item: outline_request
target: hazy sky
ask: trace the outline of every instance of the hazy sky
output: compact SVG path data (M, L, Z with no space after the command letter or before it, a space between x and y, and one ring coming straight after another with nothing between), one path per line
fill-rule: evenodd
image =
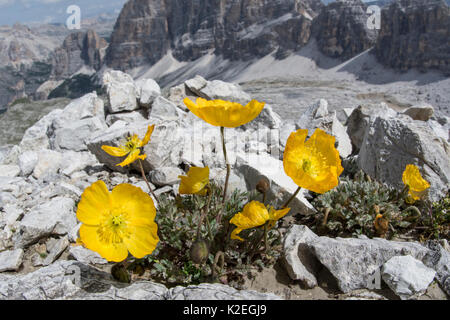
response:
M66 13L68 6L73 5L78 5L81 10L81 19L104 13L110 14L115 12L119 13L124 3L128 0L0 0L0 25L6 24L11 25L17 22L24 23L38 22L59 23L64 23L70 15Z
M103 13L119 13L124 3L128 0L0 0L0 25L6 24L11 25L17 22L24 23L40 22L55 23L64 23L69 15L66 12L68 6L74 4L79 6L81 10L81 19L97 15ZM326 3L335 1L333 0L321 0ZM366 2L370 0L362 0Z

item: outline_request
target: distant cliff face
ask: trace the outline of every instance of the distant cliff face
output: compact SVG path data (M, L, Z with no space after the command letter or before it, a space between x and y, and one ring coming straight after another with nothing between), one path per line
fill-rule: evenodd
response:
M400 0L393 3L382 11L381 30L376 45L376 54L379 61L389 67L404 71L414 68L424 71L431 69L438 69L450 75L450 12L449 7L444 0Z
M12 27L6 26L0 26L0 67L9 66L18 69L22 66L31 66L36 61L42 61L47 59L49 54L56 48L63 37L57 36L51 37L41 33L37 30L21 24L16 24Z
M12 26L0 26L0 113L6 110L7 106L17 99L27 99L38 98L41 94L36 94L36 90L50 78L63 79L71 75L85 65L96 70L102 66L106 42L93 31L89 31L89 28L100 32L105 36L109 36L115 16L103 15L89 19L83 19L81 31L73 33L63 24L58 25L48 24L33 25L32 27L20 24Z
M30 28L24 25L16 24L13 26L0 26L0 113L5 110L7 105L17 99L25 98L34 93L41 83L47 80L50 73L51 67L47 60L49 55L57 46L62 39L58 34L52 37L45 34L40 33L40 30ZM50 28L48 29L56 31L59 28Z
M88 66L97 71L101 67L103 60L103 56L102 49L106 47L107 45L106 41L98 36L95 31L91 30L84 32L76 32L72 33L66 37L61 47L55 50L52 56L51 62L53 67L52 72L52 76L56 79L63 79L69 77L79 70L84 66Z
M312 19L316 16L323 6L320 0L173 0L130 0L125 5L116 23L106 57L106 64L110 67L124 70L145 64L154 64L170 50L176 59L183 61L194 60L212 51L232 60L245 60L255 57L261 57L273 52L282 55L287 52L301 48L310 39Z
M366 12L368 7L360 0L341 0L330 4L324 8L314 22L313 32L321 52L328 56L336 58L348 59L372 47L376 41L378 30L368 30L367 23L369 16Z
M211 52L230 60L248 60L274 54L276 58L282 58L295 51L300 49L312 38L316 39L320 51L327 56L347 60L362 52L375 46L375 53L381 63L400 70L407 70L416 67L423 70L434 68L448 71L449 57L449 10L444 0L375 0L369 3L384 6L380 30L371 30L367 28L368 18L367 5L360 0L338 0L325 6L320 0L130 0L124 6L115 25L105 59L106 65L114 69L129 70L135 67L155 64L169 52L179 61L193 61Z

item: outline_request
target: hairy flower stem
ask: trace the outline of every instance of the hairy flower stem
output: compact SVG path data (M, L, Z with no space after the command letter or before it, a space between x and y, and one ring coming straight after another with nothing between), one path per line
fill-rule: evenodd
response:
M210 204L212 196L212 192L209 188L208 191L208 197L207 204L203 207L202 212L197 230L197 241L200 237L200 233L202 224L206 217L206 224L208 232L209 238L210 236L211 241L213 241L213 237L210 224L207 215L209 211Z
M252 243L252 247L250 251L249 260L251 261L252 258L259 248L259 245L263 239L266 235L266 234L265 230L258 239ZM266 225L264 225L264 228L266 228Z
M397 200L403 199L406 198L409 192L409 186L407 185L405 185L401 192L398 195Z
M282 209L287 208L291 201L298 195L302 188L300 187L298 187L298 189L296 191L287 202L283 205Z
M210 205L212 197L212 189L211 191L209 187L208 190L208 198L207 203L205 207L205 212L207 212L208 213L210 209ZM211 228L210 222L207 216L206 217L206 223L209 236L211 241L215 240L214 239Z
M138 160L142 176L146 183L149 190L156 202L157 204L158 202L158 200L151 187L146 177L142 163L142 162L140 159Z
M221 242L220 243L220 244L222 248L225 252L228 247L230 240L231 230L230 226L229 221L224 221L223 230L226 230L225 236L225 240Z
M222 127L220 128L221 132L222 144L223 148L223 152L227 170L226 176L224 189L222 202L224 204L227 191L229 178L230 174L231 167L229 163L228 162L227 152L225 142L224 127Z
M206 223L208 231L209 236L210 238L211 243L214 239L212 232L211 226L209 220L210 219L206 219Z
M203 210L197 229L197 233L196 238L198 240L200 239L201 231L201 227L203 223L204 218L205 219L207 211L205 210Z
M219 271L222 272L225 263L224 254L222 251L220 251L216 253L213 266L212 269L212 277L214 278L218 276L217 271L219 264L219 260L220 262L220 264Z
M325 227L327 225L329 214L331 210L330 206L329 208L328 206L325 211L324 217L322 223L322 227Z

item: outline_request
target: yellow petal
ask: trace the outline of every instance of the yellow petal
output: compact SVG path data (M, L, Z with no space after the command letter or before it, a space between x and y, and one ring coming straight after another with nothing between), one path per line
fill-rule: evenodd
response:
M244 229L241 229L237 227L237 228L234 229L231 234L230 238L236 240L244 241L245 240L237 235Z
M269 214L270 220L275 221L276 221L284 217L290 210L290 208L286 208L279 210L275 210L275 209L271 207L269 211Z
M109 210L111 206L111 201L110 194L107 188L105 183L102 181L98 181L93 183L90 187L86 188L81 197L81 199L78 205L77 213L77 217L80 222L90 225L99 225L101 216Z
M113 189L111 193L111 198L113 207L120 211L127 213L127 220L130 225L137 226L145 225L149 226L153 224L156 214L156 210L152 198L138 187L128 184L120 184Z
M145 160L146 156L145 154L141 155L140 154L140 149L135 149L131 152L130 152L126 159L122 162L116 165L123 167L130 164L139 159L144 160Z
M269 212L269 217L268 228L269 230L273 228L279 219L283 218L290 210L290 208L285 208L280 210L276 210L272 207L270 207Z
M245 206L242 212L240 212L233 217L230 221L230 223L235 224L239 228L244 230L264 225L269 219L269 214L267 208L261 203L257 201L252 201Z
M421 175L418 167L414 165L407 165L404 172L403 171L402 180L405 185L409 186L409 195L415 200L419 200L423 196L425 191L431 186Z
M207 191L205 188L209 181L209 167L202 168L200 167L191 167L188 172L186 176L178 176L181 180L179 191L180 194L196 194L205 195Z
M152 126L148 126L148 129L146 134L144 138L141 143L140 147L142 147L148 144L150 140L150 139L155 127L155 125L150 125Z
M322 154L324 161L325 159L325 164L331 168L334 168L333 174L339 177L343 173L344 169L341 164L340 156L338 151L335 147L335 142L336 140L334 136L328 134L324 131L320 129L316 129L311 138L307 143L314 144L315 149Z
M322 194L332 189L337 186L339 182L338 177L342 174L343 170L338 150L334 147L335 142L335 138L327 134L321 129L317 129L308 141L304 142L309 131L301 129L292 133L288 139L285 150L283 160L284 169L287 175L300 187Z
M126 229L129 233L129 237L124 237L124 242L131 254L136 258L140 259L152 253L158 244L159 240L157 233L157 223L153 223L149 225L139 226L131 226Z
M110 242L102 241L99 236L98 227L92 226L82 225L79 231L81 240L85 247L100 254L103 258L109 261L116 262L120 262L124 260L128 257L128 252L126 247L123 242Z
M120 148L109 146L104 145L104 146L101 147L105 152L112 156L118 157L122 157L127 155L129 152L130 151L122 147Z
M294 180L298 184L297 182L301 177L304 173L300 168L304 148L304 144L308 134L308 130L300 129L295 132L291 133L287 141L283 157L283 163L284 169L286 174Z
M241 126L255 119L260 114L266 104L253 100L245 106L240 105L242 104L221 100L211 100L209 101L199 97L194 104L189 98L185 98L184 102L190 111L198 117L210 124L215 126L232 128Z

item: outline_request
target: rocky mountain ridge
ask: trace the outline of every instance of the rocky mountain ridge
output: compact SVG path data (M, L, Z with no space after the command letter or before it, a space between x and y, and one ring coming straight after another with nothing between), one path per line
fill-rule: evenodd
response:
M442 71L446 74L450 76L450 7L442 0L400 0L393 3L382 11L382 21L380 33L377 40L375 48L375 53L379 61L388 66L399 70L404 71L414 68L424 71L431 69L437 69Z
M212 53L231 61L244 61L261 58L271 54L280 60L294 53L303 47L314 38L317 42L321 52L330 57L347 60L376 45L376 55L380 62L400 70L406 70L417 67L424 71L432 69L445 69L449 60L444 52L448 52L448 43L445 39L448 34L448 7L444 0L400 0L385 4L383 10L381 36L378 37L379 30L367 28L368 15L366 11L367 5L360 0L341 0L324 5L319 0L257 1L242 1L238 2L223 0L204 3L200 0L192 0L181 4L173 0L150 1L146 0L134 0L127 3L124 7L115 26L105 60L107 66L116 69L127 70L146 65L151 66L162 60L169 54L178 61L191 61ZM411 18L416 17L413 28L407 28L401 31L404 36L392 38L388 38L393 20L400 18L395 11L396 6L408 7ZM405 60L404 54L411 52L410 61L401 66L398 61ZM412 39L420 39L420 49L417 44L408 49L409 42L419 42ZM438 55L440 58L420 58L424 54L429 57ZM432 13L427 13L424 7L432 7ZM432 53L424 53L425 46Z
M165 0L150 1L146 0L127 1L117 21L111 39L111 44L107 51L106 64L113 68L128 69L145 64L154 64L166 55L170 49L174 57L181 61L189 61L197 59L211 51L232 60L241 59L246 60L257 57L262 57L275 51L297 50L309 40L311 22L323 5L319 0L289 0L285 1L251 0L234 1L224 0L197 0L187 1Z
M52 51L57 48L58 44L64 38L59 35L50 36L45 34L41 34L36 30L21 24L16 24L12 27L6 26L0 26L0 112L11 102L17 99L26 97L35 92L41 83L47 80L50 74L51 67L47 60Z
M370 48L375 44L378 33L377 29L367 29L367 22L370 16L367 12L367 5L359 0L354 1L339 1L331 3L320 12L313 24L313 34L316 39L321 52L328 56L347 60L364 51Z
M107 42L102 38L100 38L94 30L89 30L85 32L78 32L72 33L66 37L61 47L57 48L53 53L51 59L51 63L53 67L52 72L52 78L59 80L68 78L85 66L93 70L98 71L102 66L104 54L104 49L107 45Z
M37 30L21 24L16 24L11 27L7 26L0 26L0 66L2 67L9 66L18 67L22 65L30 65L36 61L44 61L52 51L56 48L65 36L57 35L50 36L46 34L42 34Z
M83 67L97 69L101 66L106 42L100 37L109 37L115 20L115 16L107 15L101 15L97 17L93 17L82 21L80 30L72 31L62 24L33 24L29 26L18 23L12 26L0 26L0 113L6 109L7 105L18 99L32 100L37 99L44 99L59 84L53 81L66 79ZM54 83L48 83L41 87L48 79ZM99 30L100 36L91 30Z

